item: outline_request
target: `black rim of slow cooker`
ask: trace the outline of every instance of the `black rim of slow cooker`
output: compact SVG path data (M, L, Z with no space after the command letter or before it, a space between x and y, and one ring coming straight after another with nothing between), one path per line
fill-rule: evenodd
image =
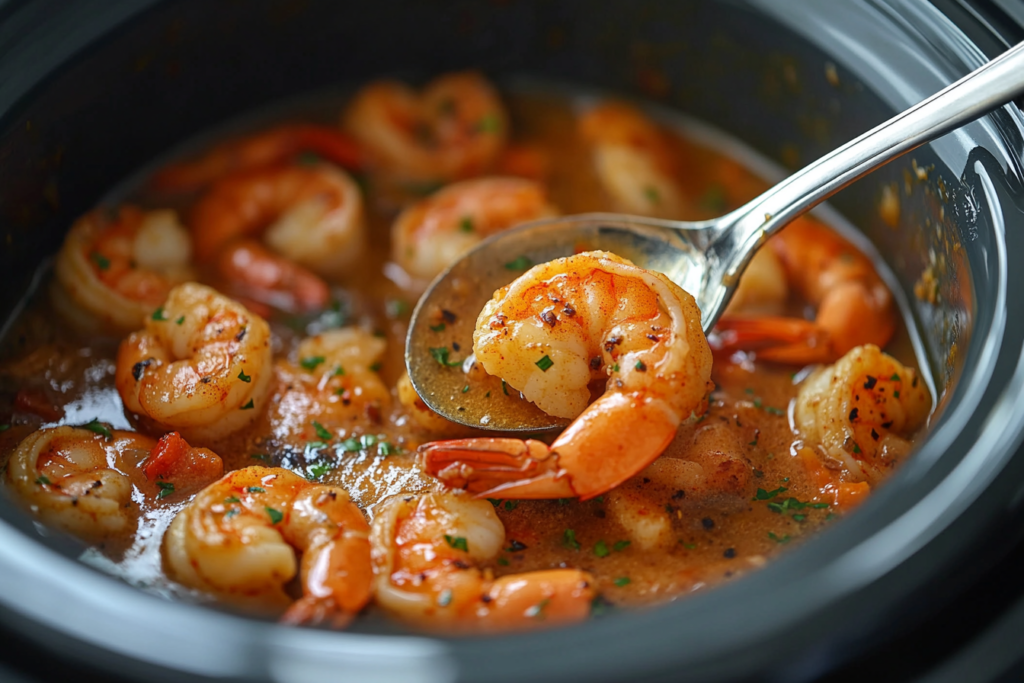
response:
M0 592L7 621L40 638L66 638L71 653L75 642L114 653L113 666L152 665L204 675L297 680L344 672L357 680L372 673L435 680L455 678L498 680L571 677L583 667L595 681L634 677L677 669L693 680L749 673L799 651L802 676L815 671L807 652L824 655L884 610L885 595L895 601L970 544L969 535L984 526L1018 489L1012 482L1003 482L1000 495L989 495L1000 476L1016 470L1012 456L1021 439L1024 408L1013 404L1024 382L1020 361L1021 322L1007 319L1005 297L1017 276L1006 268L1006 252L992 255L994 296L1000 298L985 329L975 329L965 356L973 372L956 387L953 403L918 454L853 517L838 522L844 532L824 534L774 561L772 565L738 582L655 610L626 613L572 628L487 639L457 639L334 633L288 629L154 598L60 556L7 522L0 524L1 566L9 581ZM793 8L757 0L749 3L807 39L841 53L846 46L829 42L843 21L845 31L882 21L925 60L944 67L915 82L926 94L981 63L982 55L932 7L896 1L847 4L842 20L820 8L802 8L799 21L785 13ZM998 187L999 170L964 151L951 153L950 168L964 168L965 178L983 193L978 202L1000 244L1007 242L999 204L1009 198ZM972 138L1007 145L1007 131L1021 131L1020 111L1006 109L973 126ZM920 99L913 89L885 93L895 109ZM109 25L114 26L141 7L111 6ZM870 87L886 88L869 66L857 76ZM973 414L980 405L989 415L982 425ZM876 594L859 604L869 586Z

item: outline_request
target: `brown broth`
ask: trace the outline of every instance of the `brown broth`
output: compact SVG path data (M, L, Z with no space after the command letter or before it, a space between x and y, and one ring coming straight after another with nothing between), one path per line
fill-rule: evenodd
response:
M672 599L755 569L825 525L835 516L827 507L773 512L765 500L754 500L756 490L788 489L784 495L808 503L819 496L795 454L799 446L789 414L800 376L791 368L762 363L743 353L716 359L711 407L699 423L685 426L663 457L686 459L696 431L711 425L728 425L749 465L750 477L742 496L719 499L663 484L642 473L615 491L591 500L493 501L506 529L506 549L489 568L497 575L557 567L578 567L594 574L603 599L618 605L642 605ZM417 446L438 437L418 426L395 397L394 386L404 369L403 346L413 299L386 275L393 205L385 198L369 202L370 253L337 287L343 318L384 335L389 347L379 374L393 394L378 411L354 410L324 425L340 435L338 441L369 435L401 449L400 453L384 457L375 446L356 452L318 456L306 447L316 438L307 415L297 415L293 427L273 426L268 414L239 436L211 445L224 459L227 470L255 464L282 466L312 477L316 462L333 466L320 480L345 487L368 514L386 496L434 489L438 484L417 469L414 454ZM6 459L21 439L45 423L81 424L97 418L121 429L132 429L112 382L117 339L84 339L63 324L51 308L44 283L11 326L0 347L0 422L12 425L0 434L0 451ZM550 154L550 199L565 213L612 210L590 166L590 154L577 134L572 101L559 95L518 93L507 97L515 140L541 146ZM172 516L188 502L181 495L142 509L136 533L89 548L82 558L148 591L190 599L199 597L173 584L162 574L159 541ZM675 138L675 151L686 161L681 179L694 211L681 219L701 219L718 215L747 201L768 186L741 163L695 140ZM277 357L294 357L294 348L303 331L316 331L316 322L281 317L272 321ZM624 508L664 529L656 548L644 549L619 520ZM14 394L28 391L63 409L63 418L52 421L14 407ZM907 329L901 328L889 349L901 362L918 368ZM141 204L149 199L139 190L126 196ZM286 381L276 388L278 403L287 395Z

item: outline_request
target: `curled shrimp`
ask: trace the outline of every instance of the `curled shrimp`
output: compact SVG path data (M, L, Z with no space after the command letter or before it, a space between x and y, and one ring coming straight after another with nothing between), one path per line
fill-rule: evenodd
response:
M309 166L290 165L264 168L234 174L217 181L194 207L191 226L198 261L212 261L226 245L239 238L261 236L268 247L285 258L326 277L338 277L361 256L365 241L362 197L356 183L341 170L321 163Z
M379 81L364 87L354 98L344 115L343 124L365 151L369 164L392 176L409 181L447 181L465 178L482 173L494 164L506 143L508 127L506 111L492 85L478 73L463 72L444 75L427 84L419 94L404 84L393 81Z
M146 426L162 431L179 430L188 440L206 440L220 438L247 426L260 414L268 393L272 371L269 327L265 321L234 301L203 285L188 282L173 289L162 307L147 319L143 330L133 333L121 343L116 362L115 385L127 410L140 416Z
M781 263L790 286L817 309L813 321L793 317L734 315L723 316L716 328L720 334L718 348L755 350L759 358L778 362L800 364L832 362L855 347L865 344L884 346L893 335L896 325L896 310L892 296L869 259L833 231L812 219L805 217L796 220L768 242Z
M166 496L165 490L180 493L188 490L198 477L213 473L218 477L223 466L218 456L204 449L192 449L185 441L174 442L175 454L160 456L162 444L140 434L110 429L98 423L91 429L63 426L40 429L24 439L12 454L6 468L6 482L38 519L88 540L98 540L124 532L137 521L138 507L133 498L133 490L152 501ZM155 457L161 457L164 464L160 471L146 472L144 468ZM174 475L194 469L190 479ZM175 481L156 478L159 473L169 474Z
M833 365L819 368L800 387L794 410L795 424L808 446L814 447L826 458L847 469L854 481L877 482L884 473L894 467L911 448L910 437L925 423L931 408L930 394L914 370L906 367L873 345L864 345L848 352Z
M663 131L638 110L622 103L605 102L587 111L579 120L579 129L583 138L591 147L596 172L600 181L618 209L630 213L667 218L680 218L687 210L689 202L683 193L677 177L679 172L679 161L673 151L671 141Z
M238 172L284 163L303 153L313 153L346 168L359 168L362 164L361 155L354 141L339 130L331 127L308 124L285 124L241 138L221 143L195 159L169 164L156 173L151 182L152 188L164 192L192 192L203 188L225 176Z
M170 210L146 211L126 205L115 212L99 209L86 214L73 225L64 242L55 264L55 281L52 293L55 306L71 323L88 330L106 326L120 333L136 329L165 298L172 287L191 278L191 240L187 231L179 224L176 214Z
M292 313L318 311L328 307L331 297L330 288L320 277L291 261L275 254L255 240L242 239L233 242L221 252L217 259L217 273L225 283L224 291L262 306L269 316L268 306Z
M505 529L490 503L450 492L440 492L414 496L395 496L382 503L373 520L371 537L375 603L400 618L430 626L443 623L454 629L508 630L576 622L588 617L594 594L594 579L586 572L574 569L558 569L507 575L496 579L489 569L481 569L480 565L496 558L505 543Z
M446 187L430 197L404 210L397 218L392 229L392 254L395 261L414 277L430 280L485 237L518 224L558 214L547 199L544 187L533 181L516 178L489 177L464 181Z
M354 326L328 331L301 341L297 351L297 363L282 361L275 366L278 390L272 398L269 417L273 432L277 437L304 443L314 438L313 421L330 431L349 430L353 422L378 421L391 400L390 391L373 368L383 355L386 347L386 341Z
M437 442L420 447L426 471L448 483L483 495L516 498L592 498L620 484L652 462L670 443L683 420L704 410L710 389L711 353L701 327L701 315L693 298L661 274L640 268L608 252L588 252L536 266L493 296L479 316L474 334L474 352L486 371L501 378L548 414L576 419L550 446L534 440L480 438ZM606 392L588 407L591 381L607 378Z
M173 520L163 540L164 561L173 580L250 610L282 615L282 621L292 624L325 624L342 627L370 600L371 580L369 525L343 488L312 484L288 470L253 466L231 472L199 493ZM304 595L296 601L287 593L287 584L298 574Z

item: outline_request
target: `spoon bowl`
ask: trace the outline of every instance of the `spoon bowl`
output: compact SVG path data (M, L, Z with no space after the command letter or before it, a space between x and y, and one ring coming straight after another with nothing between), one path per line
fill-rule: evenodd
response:
M529 223L494 235L470 250L436 279L421 298L411 317L406 347L406 366L414 388L428 407L449 420L469 427L515 433L548 431L563 428L568 421L545 414L498 378L484 377L472 358L473 332L479 312L496 290L511 282L533 265L585 251L602 250L617 254L646 269L661 272L694 296L701 311L703 330L708 333L721 316L754 252L772 235L799 216L875 168L997 108L1024 92L1024 46L1023 42L943 90L807 166L747 204L718 219L696 222L680 222L614 214L584 214ZM476 373L473 392L466 376Z

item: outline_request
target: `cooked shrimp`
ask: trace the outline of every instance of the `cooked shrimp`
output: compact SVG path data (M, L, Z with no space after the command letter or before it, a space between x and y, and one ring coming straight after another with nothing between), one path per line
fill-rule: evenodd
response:
M607 102L594 107L581 117L579 127L584 140L591 146L596 171L601 182L619 210L630 213L667 218L680 218L686 211L688 203L677 179L679 164L667 135L637 109L621 103Z
M277 166L234 174L217 181L199 201L193 210L191 226L197 257L200 261L212 261L228 243L240 238L262 236L263 241L275 252L323 276L338 277L362 255L365 238L362 198L359 189L352 179L342 171L327 165L320 164L311 166Z
M151 500L166 497L168 491L179 493L186 490L200 477L213 472L218 477L223 465L218 456L204 449L193 449L183 441L175 443L174 466L162 470L175 478L157 479L157 470L148 481L138 474L151 475L139 466L159 453L160 445L147 437L126 431L112 430L97 422L90 429L62 426L38 430L24 439L10 457L6 471L7 483L42 521L89 540L98 540L121 533L137 522L138 507L133 498L133 490ZM183 473L184 468L190 478L175 476Z
M354 141L338 129L310 124L286 124L217 145L196 159L170 164L155 174L151 184L155 190L167 192L189 192L198 190L228 175L238 172L284 163L303 153L312 153L346 168L355 169L362 165L361 155Z
M116 364L115 385L127 410L140 416L146 426L162 431L179 430L188 440L207 440L223 437L248 425L261 413L268 392L271 375L270 331L266 322L237 303L202 285L188 282L173 289L162 307L146 320L144 329L131 334L120 346Z
M661 274L642 269L608 252L588 252L536 266L508 286L497 291L480 314L474 336L475 355L488 373L500 377L547 413L576 420L549 446L539 441L485 438L438 442L421 447L426 471L450 484L484 495L517 498L593 497L612 488L644 468L664 450L685 418L703 412L710 387L711 353L701 328L701 315L692 297ZM606 392L588 407L590 382L607 378Z
M408 208L399 215L392 228L392 254L395 261L414 277L430 280L485 237L521 223L557 215L557 211L549 204L544 187L533 181L516 178L489 177L465 181L448 186L430 197Z
M855 347L864 344L885 345L895 332L897 314L892 295L875 270L870 260L837 234L811 218L803 217L795 221L768 242L781 262L789 283L807 301L817 308L814 321L797 318L726 315L718 322L722 348L755 350L759 358L778 362L801 364L832 362Z
M296 363L281 360L276 367L278 391L272 398L269 418L273 433L279 438L303 443L316 438L313 421L335 434L339 428L348 430L354 421L378 421L391 400L390 391L373 368L385 352L386 341L358 328L350 327L330 331L305 339L299 344Z
M175 212L166 210L145 212L133 206L125 206L115 212L99 209L86 214L73 225L64 242L55 264L56 281L52 290L54 303L58 310L74 324L88 330L104 326L118 332L126 332L136 328L165 298L172 287L191 278L191 240L188 233L179 223Z
M917 373L881 351L875 345L866 345L849 351L833 365L817 369L800 387L794 412L796 426L808 445L815 448L828 459L847 469L854 480L876 482L910 450L909 438L925 423L930 411L932 398Z
M420 94L403 84L395 81L381 81L370 84L357 93L344 116L343 125L358 141L367 155L369 164L394 177L411 181L448 181L470 177L484 172L493 165L506 143L508 129L507 116L498 95L487 80L472 71L444 75L427 84Z
M430 626L444 624L454 629L508 630L569 623L586 619L594 596L594 579L586 572L573 569L557 569L508 575L495 579L490 569L481 569L480 565L496 558L504 545L505 529L490 503L450 492L393 497L379 506L372 525L372 556L374 576L374 599L379 606L398 617Z
M173 520L163 540L164 562L172 578L183 584L256 611L280 615L285 623L326 623L339 628L366 605L370 596L372 572L370 562L369 525L343 488L311 484L288 469L251 467L233 471L200 492ZM293 602L285 587L298 573L304 597Z
M217 260L217 272L226 283L225 292L267 306L293 313L323 310L330 302L331 294L328 285L318 276L295 263L273 253L254 240L243 239L233 242L221 252Z

